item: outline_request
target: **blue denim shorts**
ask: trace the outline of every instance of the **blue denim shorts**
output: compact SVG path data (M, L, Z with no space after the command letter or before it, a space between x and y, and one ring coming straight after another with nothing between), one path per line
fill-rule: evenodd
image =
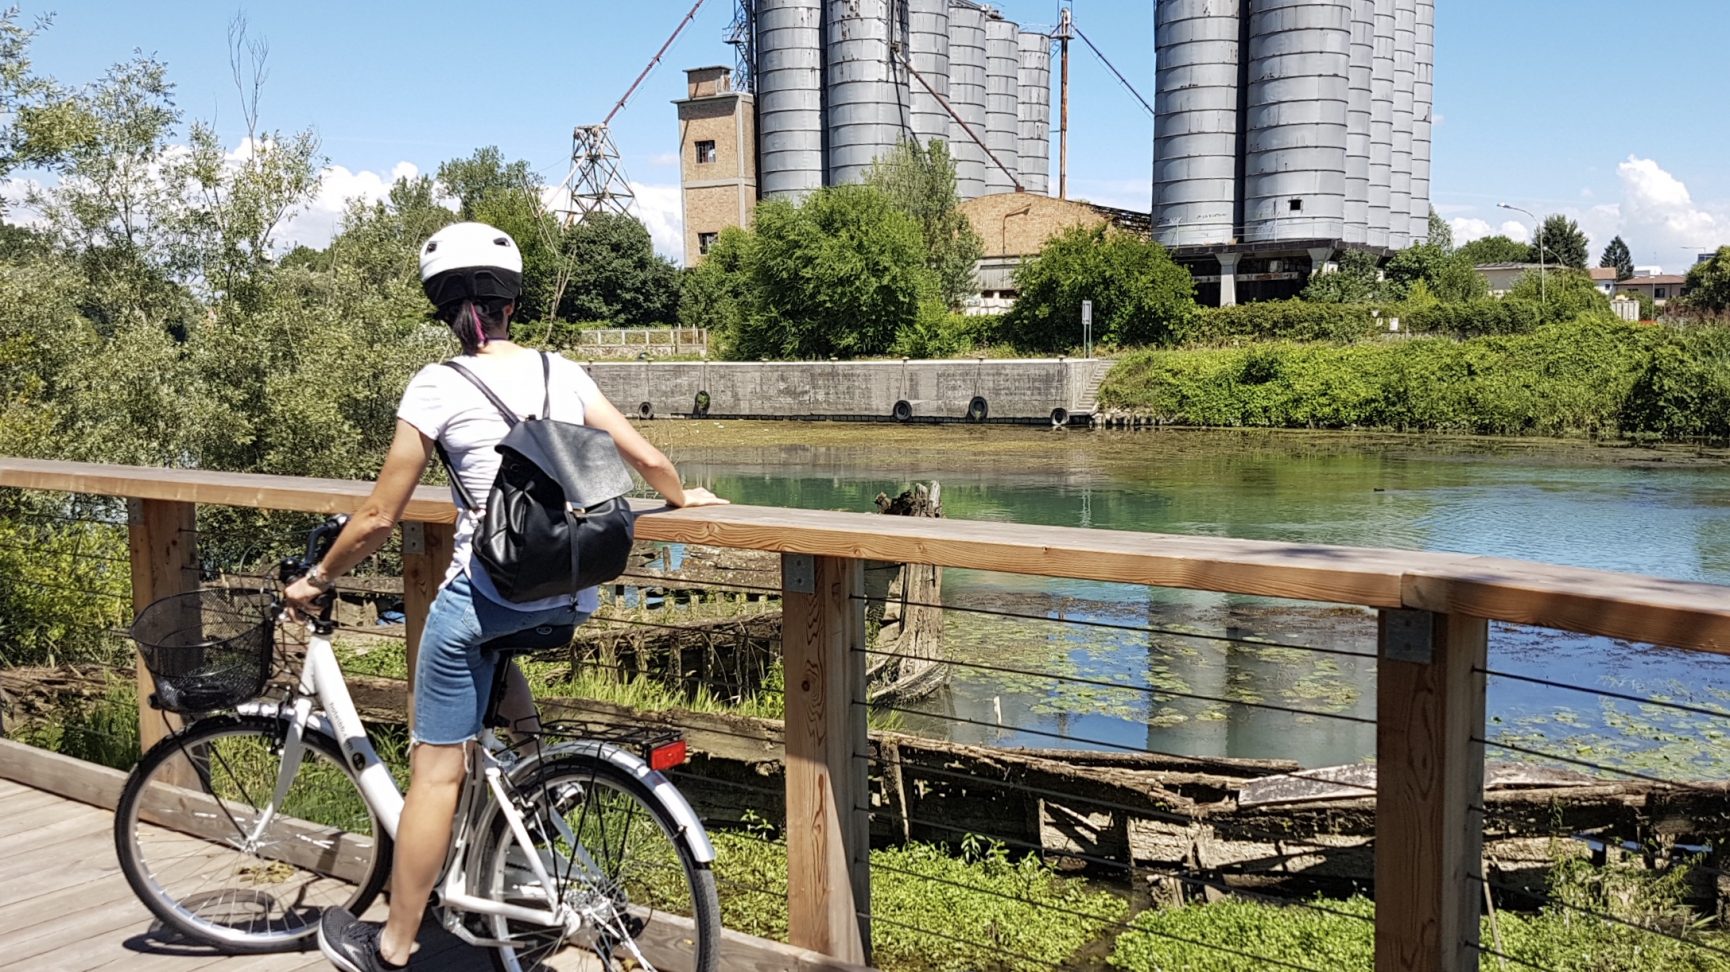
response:
M478 650L479 644L541 626L578 624L588 618L572 604L547 610L520 611L475 593L465 572L456 576L439 591L429 610L419 648L413 692L415 705L411 733L414 742L438 745L456 745L476 738L480 733L497 661L496 655Z

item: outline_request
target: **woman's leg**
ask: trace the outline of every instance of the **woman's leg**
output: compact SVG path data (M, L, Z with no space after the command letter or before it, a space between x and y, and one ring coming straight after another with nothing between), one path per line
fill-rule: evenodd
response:
M388 918L379 941L379 952L387 962L406 965L414 946L429 897L445 863L452 834L452 826L466 770L465 745L441 745L423 744L415 746L411 757L411 781L405 800L395 844Z

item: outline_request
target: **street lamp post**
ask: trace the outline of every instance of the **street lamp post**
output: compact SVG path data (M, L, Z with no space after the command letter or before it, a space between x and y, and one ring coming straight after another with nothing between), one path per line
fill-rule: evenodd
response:
M1541 305L1547 307L1547 275L1545 267L1543 241L1541 235L1541 224L1536 214L1524 209L1505 203L1498 203L1498 208L1519 212L1532 218L1534 226L1533 236L1535 245L1538 251L1540 270L1540 285Z

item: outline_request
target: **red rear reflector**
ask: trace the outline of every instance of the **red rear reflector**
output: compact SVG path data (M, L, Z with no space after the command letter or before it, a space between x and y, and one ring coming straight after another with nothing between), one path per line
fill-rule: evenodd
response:
M649 762L652 769L656 771L665 771L685 763L688 755L686 742L682 739L677 741L657 746L651 749Z

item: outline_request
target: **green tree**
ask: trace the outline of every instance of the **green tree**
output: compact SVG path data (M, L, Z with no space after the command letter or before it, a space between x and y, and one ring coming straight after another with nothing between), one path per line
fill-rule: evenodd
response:
M1494 235L1469 242L1458 248L1456 252L1471 262L1474 266L1499 263L1523 263L1533 261L1531 244L1516 241L1504 235Z
M1095 337L1103 344L1124 347L1167 343L1176 327L1196 311L1193 282L1188 272L1173 262L1162 246L1139 236L1104 225L1074 227L1050 239L1039 255L1016 269L1017 301L1003 321L1003 331L1010 341L1023 350L1043 352L1064 351L1081 345L1081 301L1092 300Z
M1571 268L1549 269L1542 273L1536 270L1523 274L1508 293L1507 298L1530 301L1541 306L1542 320L1546 323L1571 321L1582 316L1608 317L1611 313L1608 299L1584 271Z
M1427 242L1432 246L1439 247L1445 254L1452 254L1455 250L1453 232L1448 223L1439 215L1435 209L1431 208L1428 217L1428 235Z
M872 165L866 176L867 184L872 185L919 225L926 248L927 263L937 278L940 299L951 309L959 309L965 300L974 294L974 267L983 254L983 241L959 208L955 166L945 142L936 139L923 149L912 139L904 141Z
M563 230L558 260L567 277L558 316L574 321L602 321L623 325L665 324L674 321L678 313L680 277L676 267L655 253L648 229L633 216L597 212Z
M1435 300L1445 303L1458 303L1481 299L1488 296L1488 283L1476 270L1473 260L1462 252L1449 252L1446 246L1433 243L1420 243L1401 251L1391 258L1384 269L1385 284L1381 295L1386 299L1424 302Z
M1687 274L1685 292L1688 306L1713 313L1730 312L1730 245L1718 249L1712 257L1695 265Z
M735 335L739 333L752 299L749 260L755 240L751 233L738 227L729 227L722 230L701 262L683 271L680 282L678 320L681 326L707 329L719 335Z
M458 201L460 218L464 220L479 220L478 208L487 197L500 193L532 191L539 185L527 162L521 160L505 163L501 152L495 145L478 148L470 157L446 161L438 167L436 179L443 191Z
M1588 244L1587 237L1575 221L1563 215L1555 214L1546 218L1540 229L1535 246L1542 248L1544 263L1585 270L1588 264Z
M747 278L738 329L724 338L731 355L747 358L854 357L887 353L901 330L917 322L922 301L936 300L936 283L926 265L924 243L918 225L872 186L846 185L821 189L796 207L784 201L771 201L758 206L755 228L740 260Z
M1599 268L1614 268L1617 272L1617 280L1626 280L1634 275L1633 260L1629 248L1620 236L1616 236L1605 248L1599 263Z
M436 185L428 176L401 177L393 183L385 198L369 204L356 200L349 203L337 233L326 252L326 267L343 266L355 271L357 283L376 293L411 292L418 297L418 248L430 235L458 218L451 211L438 203ZM282 262L289 263L295 255L292 251Z
M1345 304L1374 302L1380 298L1382 287L1379 259L1367 250L1346 250L1339 260L1338 271L1313 275L1302 293L1302 299L1310 302Z

